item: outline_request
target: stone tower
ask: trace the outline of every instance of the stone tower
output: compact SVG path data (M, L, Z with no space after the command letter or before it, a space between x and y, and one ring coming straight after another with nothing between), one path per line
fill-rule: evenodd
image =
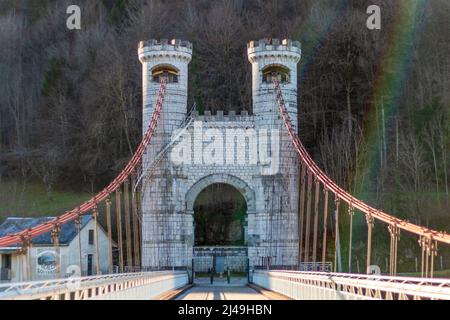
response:
M253 112L256 117L256 122L258 126L263 127L272 125L273 120L278 114L276 101L273 90L272 77L274 73L280 82L287 109L291 118L294 128L297 129L297 65L301 58L301 52L300 43L296 41L272 39L265 40L253 41L248 44L248 58L252 66L252 84Z
M160 77L165 77L167 82L166 100L163 111L164 119L171 123L176 127L186 118L187 108L188 66L192 58L192 45L190 42L178 40L163 40L159 41L155 40L142 41L139 46L139 58L143 67L142 71L143 77L143 130L145 134L151 118L157 94L160 87ZM165 133L171 135L174 128L168 127L164 129Z
M278 170L272 170L259 177L261 202L265 204L261 211L262 216L260 221L268 221L267 231L259 246L265 247L265 253L271 260L271 265L292 265L298 258L298 183L299 179L298 156L294 149L280 116L273 83L272 77L276 77L280 83L286 106L294 128L297 129L297 65L301 58L301 50L300 43L296 41L273 39L265 39L250 42L247 47L248 58L252 66L252 85L253 111L255 119L255 127L259 130L266 129L279 130L280 146L278 155L279 161ZM277 155L272 154L273 161Z
M143 69L143 131L146 131L150 122L160 86L160 80L163 76L167 83L164 103L156 131L147 149L143 159L143 172L152 179L151 183L142 183L143 194L142 199L143 220L142 225L142 265L148 267L172 266L174 257L178 255L177 251L182 250L184 256L185 249L180 234L175 231L183 222L184 216L175 215L172 187L172 178L169 161L164 161L155 166L153 162L160 152L170 141L172 135L180 126L186 118L187 111L188 65L192 58L192 44L186 41L176 40L163 40L159 41L155 40L144 41L140 43L138 53Z
M203 116L193 111L191 120L186 123L188 65L192 56L192 45L188 42L176 40L149 41L140 43L139 58L143 65L143 113L144 131L148 127L162 76L168 83L162 112L155 135L147 149L143 161L143 174L149 183L142 182L142 266L147 268L182 267L194 266L195 271L206 271L210 268L229 268L241 272L247 270L247 262L251 266L260 266L269 263L273 266L295 266L298 261L298 160L278 111L275 91L271 80L274 75L279 78L293 125L297 128L297 65L301 56L300 43L282 40L249 42L248 47L248 57L253 67L253 116L246 111L230 111L226 115L222 110L214 114L206 110ZM226 184L242 196L246 204L246 212L240 216L239 227L244 237L240 244L218 246L199 242L195 235L196 226L202 223L196 219L196 201L208 187ZM205 156L205 150L211 150L211 136L220 145L224 146L223 154L217 150L214 157ZM179 162L173 161L171 151L175 151L185 142L187 146ZM171 136L182 126L186 137L182 144ZM212 201L220 207L225 201L216 198ZM257 162L254 150L252 143L256 143L258 151ZM270 138L262 134L270 130ZM249 106L237 106L247 111ZM155 165L154 159L161 159ZM169 150L166 155L162 150ZM267 157L260 158L265 153Z

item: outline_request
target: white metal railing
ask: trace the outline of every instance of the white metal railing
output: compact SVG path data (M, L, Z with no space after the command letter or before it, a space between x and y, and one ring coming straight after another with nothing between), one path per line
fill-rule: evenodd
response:
M0 300L149 300L170 291L182 287L189 282L187 271L160 271L158 272L130 273L124 274L115 274L87 277L78 277L53 280L17 283L13 283L0 285Z
M254 272L253 277L253 283L262 287L282 294L294 299L301 300L371 300L375 299L384 300L425 300L429 299L434 300L450 300L450 280L442 279L380 276L353 274L314 272L280 271L265 271L259 270Z

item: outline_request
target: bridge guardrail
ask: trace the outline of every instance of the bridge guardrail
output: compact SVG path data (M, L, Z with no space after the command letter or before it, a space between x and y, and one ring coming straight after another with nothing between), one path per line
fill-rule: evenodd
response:
M269 270L286 271L309 271L324 272L328 272L326 273L332 272L333 268L333 262L301 262L299 266L285 265L255 265L254 268L256 270L271 271Z
M74 277L54 280L4 284L0 286L0 300L150 300L168 291L180 288L188 283L188 275L186 271L176 271L172 272L164 271L158 272L126 273L87 277Z
M303 300L450 300L450 280L442 279L380 276L368 275L335 273L313 272L283 271L268 271L256 270L253 275L253 283L265 288L285 295L294 299Z

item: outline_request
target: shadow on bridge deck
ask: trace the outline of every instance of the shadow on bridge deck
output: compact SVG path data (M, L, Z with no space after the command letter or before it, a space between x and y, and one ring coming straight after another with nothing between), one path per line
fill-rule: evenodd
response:
M266 294L265 291L258 291L256 287L255 288L248 286L247 278L236 278L232 279L230 284L227 283L226 279L215 279L213 284L211 284L209 278L201 278L195 280L195 285L191 288L177 296L176 300L284 300L281 295Z
M268 300L268 298L262 294L246 286L199 286L197 285L183 293L175 299L178 300Z

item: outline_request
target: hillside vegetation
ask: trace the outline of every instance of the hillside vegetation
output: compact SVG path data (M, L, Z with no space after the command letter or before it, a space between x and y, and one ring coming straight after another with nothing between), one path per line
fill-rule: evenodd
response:
M54 191L50 200L47 196L46 188L40 183L31 183L23 184L16 181L3 181L0 185L0 224L8 216L26 217L29 216L35 217L40 216L56 216L79 205L86 200L90 198L90 194L76 192L64 191Z
M115 0L101 1L79 0L2 0L0 4L0 206L2 215L52 214L69 208L104 187L124 166L140 141L142 129L141 66L137 57L138 41L152 38L179 38L191 41L194 47L193 60L189 67L189 107L195 102L199 110L251 110L251 67L246 56L246 42L262 38L289 38L302 42L303 55L298 74L299 94L299 135L315 161L341 186L375 206L409 220L441 229L448 228L449 213L450 131L450 34L447 30L450 17L450 2L446 0L423 1L419 0L347 0L246 0ZM66 7L77 3L82 9L82 30L67 30L66 25ZM366 29L367 6L378 4L382 10L382 29L373 31ZM365 219L355 220L355 229L365 230ZM365 235L362 231L355 241L363 241ZM342 225L346 227L347 217L343 214ZM72 190L76 192L61 192L57 190Z

